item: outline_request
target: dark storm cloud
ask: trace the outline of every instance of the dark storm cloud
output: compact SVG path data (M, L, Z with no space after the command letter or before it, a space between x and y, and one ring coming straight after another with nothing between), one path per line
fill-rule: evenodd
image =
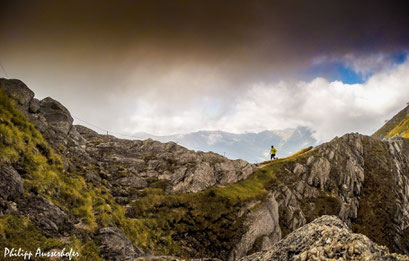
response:
M274 1L207 0L117 1L24 1L0 1L0 60L10 77L19 78L26 82L40 97L51 96L61 101L75 114L106 128L119 128L128 124L130 118L136 115L162 115L157 121L163 124L162 132L184 131L178 126L189 126L185 121L172 126L173 122L181 122L179 115L189 118L205 117L189 129L216 128L210 125L199 125L208 120L207 116L216 121L228 117L236 97L251 89L254 84L276 82L280 80L299 80L302 71L318 58L325 57L324 61L342 59L364 71L367 61L378 60L378 53L383 57L409 49L409 19L407 7L397 1L340 1L336 0ZM136 130L145 131L158 130L157 126L151 125L149 129L138 129L144 119L139 119ZM292 84L288 84L287 90L295 89Z
M106 60L114 62L123 61L127 58L160 62L172 64L189 60L207 64L218 64L228 74L250 77L253 72L265 73L273 69L283 74L298 64L304 65L312 57L319 55L341 55L348 52L370 53L380 51L392 51L403 48L407 48L409 44L407 7L391 1L307 1L138 1L121 1L10 1L3 4L1 14L1 31L2 51L17 45L22 54L35 52L48 54L50 50L59 51L68 56L67 60L84 59Z

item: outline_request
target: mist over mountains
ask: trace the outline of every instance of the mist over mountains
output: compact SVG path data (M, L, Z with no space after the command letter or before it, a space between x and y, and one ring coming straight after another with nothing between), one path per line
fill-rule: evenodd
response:
M260 162L268 159L271 145L274 145L278 150L278 157L285 157L293 154L299 150L306 147L317 145L317 141L313 136L313 131L305 127L299 127L295 128L290 128L282 130L268 130L257 133L249 133L237 134L221 131L200 131L184 134L180 134L161 136L152 135L147 133L137 133L132 136L143 140L149 138L163 142L173 141L192 150L201 151L211 151L227 157L231 159L243 159L252 163Z

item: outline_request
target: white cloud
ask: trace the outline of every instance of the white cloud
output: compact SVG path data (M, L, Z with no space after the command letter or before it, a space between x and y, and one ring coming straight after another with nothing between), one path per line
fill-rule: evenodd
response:
M339 81L329 82L322 78L317 78L309 82L300 82L292 84L287 82L281 82L277 84L270 84L262 83L256 84L244 95L238 99L234 109L234 115L224 117L218 122L220 127L228 131L240 132L245 131L260 131L266 129L273 129L291 127L302 125L310 127L316 131L317 138L322 141L328 140L337 135L341 135L348 132L358 132L366 134L371 134L384 123L382 122L404 107L409 99L409 61L399 66L395 66L373 75L363 84L345 84Z
M316 138L325 141L348 132L359 132L365 134L371 134L405 105L409 98L409 61L402 64L386 67L372 75L365 83L350 85L338 81L330 82L323 78L316 78L309 82L297 81L299 82L283 81L276 83L261 82L228 92L220 86L224 85L218 77L211 77L205 83L214 87L201 91L189 92L189 87L176 89L171 86L178 85L183 86L186 75L179 73L175 76L162 78L158 76L158 86L172 84L165 88L149 88L147 92L133 93L121 93L121 99L115 97L108 105L110 110L117 111L118 117L105 120L109 115L101 115L101 122L89 121L97 125L105 127L117 133L127 133L146 132L157 135L168 135L176 133L184 133L201 130L220 130L238 133L289 128L300 126L307 126L316 131ZM190 73L191 79L203 77L198 73ZM186 82L191 85L203 85L196 81L192 80Z
M342 61L349 67L353 69L356 72L366 76L372 73L381 71L391 67L395 63L391 55L386 55L382 53L375 53L377 54L359 56L351 54L348 54L342 57Z

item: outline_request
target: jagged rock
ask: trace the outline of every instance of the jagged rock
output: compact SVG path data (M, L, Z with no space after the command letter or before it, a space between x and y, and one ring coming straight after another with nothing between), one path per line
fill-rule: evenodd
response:
M279 175L282 183L274 189L275 198L278 203L280 224L285 231L291 232L323 214L336 215L350 227L354 228L370 237L377 243L388 246L392 251L409 254L409 243L407 234L409 230L409 141L398 137L388 140L379 140L366 136L353 133L332 140L313 149L304 157L284 165ZM365 208L360 208L363 203ZM262 250L258 246L256 250Z
M18 207L20 212L28 216L46 235L54 237L65 236L70 236L73 232L74 226L71 220L67 214L57 206L43 197L39 195L30 196L20 203Z
M0 198L4 200L11 201L15 201L23 195L24 191L23 181L19 174L18 173L13 167L5 165L0 167Z
M85 151L93 160L101 172L101 177L117 182L121 186L127 187L131 186L130 181L139 183L135 188L142 188L146 186L145 183L141 183L141 179L152 178L169 180L168 190L170 193L191 192L197 192L205 189L211 186L219 184L223 185L241 180L249 176L257 167L244 161L240 160L230 160L214 153L195 152L182 147L173 142L163 143L149 139L144 141L132 140L122 140L109 135L101 135L83 126L76 125L76 127L81 135L86 139L86 144ZM74 156L79 153L70 153ZM120 176L119 181L115 176Z
M273 246L271 249L253 254L240 259L242 261L259 260L257 261L270 260L285 261L293 260L297 261L314 260L409 260L407 256L398 255L389 253L389 251L386 247L377 245L364 235L352 233L348 226L335 216L323 216L310 223L292 232L285 238Z
M101 228L98 234L98 237L100 241L100 253L102 257L106 260L113 261L129 261L136 260L136 258L144 255L144 252L132 244L130 240L126 237L124 232L121 229L112 227Z

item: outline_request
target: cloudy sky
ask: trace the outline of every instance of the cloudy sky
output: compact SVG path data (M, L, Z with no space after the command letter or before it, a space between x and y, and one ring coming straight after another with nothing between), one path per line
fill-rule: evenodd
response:
M409 101L409 9L404 5L399 5L397 1L331 1L325 0L303 1L178 0L172 1L107 1L6 1L2 0L0 11L0 62L6 71L0 70L0 77L19 78L35 91L38 98L50 96L62 102L76 117L99 127L120 133L146 132L158 135L190 132L200 130L220 130L239 133L306 126L316 131L317 138L323 141L348 132L372 133Z

